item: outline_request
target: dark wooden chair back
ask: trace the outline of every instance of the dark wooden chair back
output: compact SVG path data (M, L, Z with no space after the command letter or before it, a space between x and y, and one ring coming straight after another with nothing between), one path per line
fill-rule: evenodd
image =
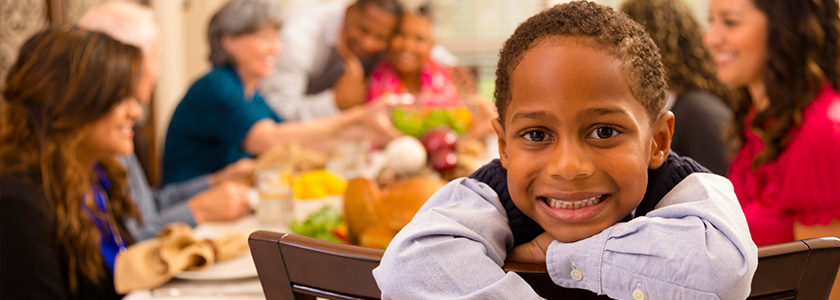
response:
M249 236L249 244L263 290L267 299L310 299L314 300L316 296L331 299L379 299L381 293L372 275L371 271L378 266L384 251L380 250L336 243L290 234L265 231L256 231Z
M761 247L759 249L759 264L752 283L752 290L749 299L800 299L804 300L819 299L828 299L840 266L840 239L832 237L810 239Z
M379 299L380 293L371 272L379 263L385 251L335 243L289 234L264 231L258 231L251 234L249 243L266 299L314 299L318 297L333 299ZM769 246L759 248L759 265L752 283L752 291L748 299L796 299L807 300L828 298L840 265L840 238L817 238ZM603 295L597 295L587 290L569 289L557 286L551 280L544 265L508 262L503 269L516 272L533 287L538 294L548 299L610 299Z

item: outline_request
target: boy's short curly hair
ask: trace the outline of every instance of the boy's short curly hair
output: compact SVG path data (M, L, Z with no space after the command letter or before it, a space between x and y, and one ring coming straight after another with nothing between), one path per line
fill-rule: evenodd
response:
M496 107L498 111L500 123L504 124L504 115L511 98L511 75L529 49L533 48L542 40L549 37L590 37L594 43L584 43L597 47L615 57L622 62L622 69L634 96L646 109L652 121L658 118L667 98L665 74L660 58L659 50L642 26L630 19L627 15L615 11L611 8L587 1L577 1L561 4L545 10L521 23L510 38L505 42L500 52L500 57L496 71L495 92Z

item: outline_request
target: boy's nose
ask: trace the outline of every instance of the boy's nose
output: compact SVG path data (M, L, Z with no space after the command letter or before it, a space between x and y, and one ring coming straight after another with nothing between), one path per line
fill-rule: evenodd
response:
M589 157L584 153L585 149L579 145L572 143L558 143L558 146L550 154L551 158L545 169L547 174L554 178L560 178L569 181L582 178L586 178L590 176L594 173L594 165Z

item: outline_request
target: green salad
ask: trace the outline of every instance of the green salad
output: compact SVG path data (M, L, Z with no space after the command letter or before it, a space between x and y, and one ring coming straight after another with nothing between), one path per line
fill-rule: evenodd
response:
M308 217L305 221L301 223L294 219L291 224L291 229L293 233L300 235L340 243L344 242L333 233L335 228L339 226L343 221L343 216L331 206L325 206L318 211L308 216Z

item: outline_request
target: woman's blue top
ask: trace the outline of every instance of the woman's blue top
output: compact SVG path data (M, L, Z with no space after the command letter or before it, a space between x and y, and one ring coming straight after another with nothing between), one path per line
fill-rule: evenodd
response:
M241 158L253 156L242 149L242 143L251 127L259 120L269 118L277 122L283 121L267 106L258 90L250 100L245 98L242 84L238 75L232 67L225 67L215 67L206 75L193 84L176 109L170 122L166 138L163 159L163 184L185 181L201 175L212 173Z
M100 243L100 250L103 256L105 262L112 274L114 270L114 265L116 256L127 248L127 244L123 240L118 231L115 217L112 216L108 204L107 191L111 189L111 184L102 168L98 165L94 168L98 178L98 185L94 183L93 187L97 211L95 214L90 208L82 202L82 206L85 212L88 216L95 224L101 236Z

